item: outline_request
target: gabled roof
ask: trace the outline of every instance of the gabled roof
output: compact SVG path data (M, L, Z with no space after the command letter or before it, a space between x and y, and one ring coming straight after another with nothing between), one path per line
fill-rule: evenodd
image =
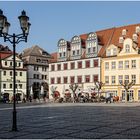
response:
M27 56L42 56L42 51L44 53L46 57L50 57L50 54L43 49L36 45L34 46L33 46L30 48L28 48L24 50L22 55L24 56L22 57Z
M99 57L105 57L106 55L106 50L109 45L113 44L120 48L124 47L122 43L119 43L119 37L122 37L122 30L125 29L126 29L126 34L127 35L123 36L126 40L126 38L131 38L131 40L134 33L135 35L136 27L139 26L140 26L140 22L139 24L135 24L118 27L115 27L103 30L97 31L95 32L97 35L99 45L101 45L102 46L98 54ZM88 36L88 34L81 34L80 37L83 43L83 47L85 44L85 42ZM139 48L140 48L140 33L137 33L138 37L138 41L135 43L137 43ZM52 61L56 62L57 61L57 57L54 57L55 60ZM57 56L57 53L54 54ZM84 54L82 57L83 59Z

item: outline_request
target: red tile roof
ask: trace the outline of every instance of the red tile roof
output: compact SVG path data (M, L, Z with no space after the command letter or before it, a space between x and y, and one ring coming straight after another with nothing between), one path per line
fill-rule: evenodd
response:
M103 30L98 31L94 32L97 34L98 40L98 42L101 46L102 44L102 47L99 52L98 55L98 56L103 57L107 56L105 55L106 53L106 48L111 44L113 44L119 47L120 48L124 47L123 46L123 44L121 43L119 43L119 37L122 37L122 30L125 29L126 29L127 33L126 31L125 39L128 38L132 38L132 37L135 32L137 26L140 26L140 22L139 24L135 24L124 26L119 27L115 27ZM83 34L81 35L80 36L81 40L82 38L82 45L85 45L85 40L87 39L88 35L89 34ZM52 55L54 59L54 60L51 61L56 62L57 60L57 53L58 52L52 54ZM140 33L138 33L138 46L140 49ZM82 58L84 56L83 54Z
M57 52L51 54L51 60L50 58L49 63L57 62Z

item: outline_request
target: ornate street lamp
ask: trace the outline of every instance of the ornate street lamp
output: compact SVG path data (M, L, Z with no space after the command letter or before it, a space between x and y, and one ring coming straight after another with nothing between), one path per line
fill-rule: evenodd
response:
M3 12L0 8L0 37L4 37L4 42L9 41L12 45L13 43L13 118L12 127L12 131L17 131L17 125L16 108L16 57L15 59L16 53L16 44L17 44L22 41L27 42L27 37L29 33L30 26L31 24L29 22L29 18L30 17L26 16L26 12L24 10L21 12L21 16L18 17L20 22L20 27L21 25L22 32L21 34L17 34L17 36L14 32L12 35L8 34L9 29L10 25L10 24L7 20L7 19L3 14Z

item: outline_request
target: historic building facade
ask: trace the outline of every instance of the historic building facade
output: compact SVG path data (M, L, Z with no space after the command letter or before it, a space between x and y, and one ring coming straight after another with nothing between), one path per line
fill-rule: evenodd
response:
M13 94L13 54L12 52L7 46L5 47L1 45L0 46L0 92L1 98L8 100L12 100ZM21 101L26 95L27 75L27 71L25 67L24 69L23 62L16 54L16 94L17 100Z
M73 37L70 42L64 40L63 38L58 41L58 52L52 54L53 59L49 65L49 80L50 98L52 98L51 93L52 95L51 88L56 86L56 90L60 92L61 97L63 97L66 90L69 89L69 85L73 83L77 83L80 89L84 91L85 90L91 92L88 90L95 87L94 82L96 81L100 81L104 83L102 90L105 93L102 95L106 96L106 93L110 93L114 96L119 96L121 101L125 101L125 92L124 87L120 84L126 82L128 83L133 81L134 85L128 90L128 100L130 101L134 100L135 101L140 101L140 41L140 24L134 24L126 26L119 27L115 27L91 33L81 35Z
M125 92L124 87L120 84L125 82L128 83L132 82L135 84L129 89L128 100L131 101L139 101L140 99L140 24L135 24L137 25L132 25L120 27L118 28L114 28L114 34L110 41L109 45L106 48L106 52L103 57L102 62L102 72L101 70L102 76L102 81L105 83L104 90L109 92L113 95L117 95L121 98L119 99L123 101L125 100Z
M33 46L30 48L25 49L22 54L20 54L21 57L24 62L24 65L27 69L27 89L28 97L31 93L34 99L39 98L40 98L41 90L41 86L43 86L43 91L45 95L46 96L48 89L48 62L51 56L50 55L50 54L38 46L36 45L37 46ZM31 92L32 89L32 94Z
M101 81L101 54L103 50L104 45L106 45L109 40L110 34L112 34L112 29L108 29L110 30L106 30L97 32L92 32L88 34L84 34L79 36L74 36L69 43L67 40L61 39L58 42L58 52L52 54L53 59L49 65L49 98L52 98L52 87L56 87L56 90L59 91L61 97L63 97L65 92L69 90L71 92L68 86L76 82L78 85L77 93L80 89L80 91L91 92L91 88L92 89L95 87L94 82L99 81Z

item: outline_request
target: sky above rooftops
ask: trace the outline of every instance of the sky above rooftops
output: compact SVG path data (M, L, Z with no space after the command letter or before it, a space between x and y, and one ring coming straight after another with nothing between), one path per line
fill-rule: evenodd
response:
M140 11L139 13L140 1L133 2L111 1L106 2L104 1L88 1L90 2L82 1L60 1L62 2L56 1L51 2L47 1L21 1L23 2L17 1L0 1L0 9L2 9L4 13L11 25L9 32L10 34L15 33L17 34L21 32L19 24L18 17L23 9L26 11L30 19L31 27L30 32L27 43L22 42L17 45L17 52L22 52L26 48L34 46L32 45L37 45L44 49L50 53L57 51L57 44L58 40L62 38L66 40L70 41L73 36L96 31L104 29L132 24L140 23ZM7 42L4 43L3 38L0 38L0 44L8 45L11 50L12 48L11 44Z

